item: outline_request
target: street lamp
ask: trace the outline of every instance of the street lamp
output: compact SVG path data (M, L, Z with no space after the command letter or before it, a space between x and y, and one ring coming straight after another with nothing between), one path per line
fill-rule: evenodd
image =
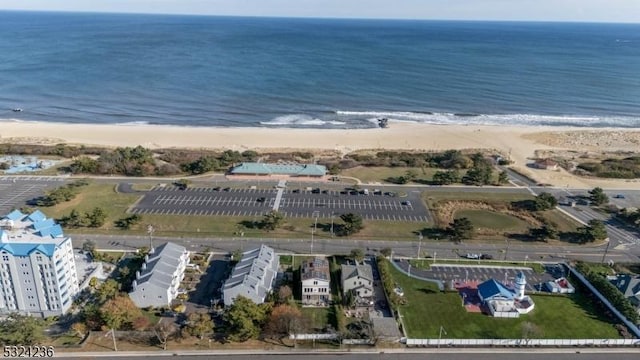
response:
M423 239L423 237L422 233L419 233L418 237L419 241L418 250L418 258L422 257L421 256L421 243Z
M335 236L334 235L334 214L332 211L331 216L331 225L330 229L331 237Z
M154 226L150 224L148 225L147 226L147 232L149 236L149 250L150 252L153 248L153 244L152 239L153 234L155 231Z
M315 233L317 228L317 223L319 215L319 211L314 211L311 216L315 218L314 224L314 228L312 229L311 238L311 243L310 250L311 254L313 254L314 236Z

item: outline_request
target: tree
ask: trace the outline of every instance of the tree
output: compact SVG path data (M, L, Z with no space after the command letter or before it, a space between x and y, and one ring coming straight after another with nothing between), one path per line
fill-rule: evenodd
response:
M599 187L595 187L595 188L589 191L590 196L590 200L593 205L599 206L605 204L609 202L609 200L608 196L604 193L603 189Z
M143 316L138 316L140 317L135 318L132 323L132 328L137 331L143 331L149 328L151 324L151 322L147 317Z
M131 226L135 225L141 222L142 220L142 216L138 214L133 214L123 218L119 219L115 221L115 225L120 228L126 230L127 230L131 228Z
M66 216L60 219L60 223L63 227L72 228L76 228L84 226L86 223L85 215L82 214L75 209L73 209L68 216Z
M418 177L418 173L415 170L411 169L409 170L407 170L404 176L405 176L408 181L413 181Z
M547 242L550 239L554 239L558 237L558 230L554 227L546 224L539 228L529 228L529 235L537 241Z
M278 290L278 302L282 304L282 303L286 303L290 300L292 299L292 288L287 285L282 285Z
M392 254L392 249L388 247L386 247L382 249L381 248L380 252L383 256L388 257Z
M474 228L472 223L467 217L462 217L454 220L449 226L448 231L452 240L456 242L460 242L463 240L471 239L473 235Z
M44 329L46 325L44 320L39 318L12 313L10 314L4 319L0 321L0 344L5 345L15 345L28 346L38 344L44 339Z
M98 279L94 276L95 277L91 277L91 279L89 281L89 288L90 288L92 292L97 289L98 283Z
M88 330L86 324L82 322L76 322L72 324L71 328L77 337L83 338L86 335Z
M340 216L341 220L345 223L338 228L338 235L348 236L356 233L360 231L363 227L363 220L361 215L352 213L347 213Z
M94 228L98 228L104 225L105 221L106 221L107 215L104 209L100 207L95 207L95 208L86 214L85 216L86 220L87 218L88 226Z
M260 330L267 317L267 307L258 305L249 299L243 296L238 296L232 305L227 308L223 316L223 318L228 325L228 331L227 335L230 340L235 341L243 342L248 340L257 338L260 334Z
M273 338L279 338L281 339L286 336L300 332L306 327L301 311L296 307L289 305L283 304L275 307L272 311L267 322L265 331L267 335Z
M355 261L355 262L359 263L363 261L365 256L363 249L359 248L355 248L351 250L350 255L349 257Z
M128 266L124 266L119 269L119 275L120 279L127 278L130 273L130 269Z
M282 223L284 218L282 214L277 211L274 210L269 212L264 215L261 224L261 228L265 229L268 231L272 231L278 228Z
M508 173L505 171L501 171L498 176L498 183L501 184L507 184L509 181Z
M140 309L136 307L132 300L127 296L117 296L104 303L100 309L101 316L104 322L109 329L123 329L132 327L134 320L142 315Z
M542 192L535 198L534 203L534 207L536 211L542 211L549 210L555 208L558 204L557 199L551 194L546 192Z
M94 241L90 240L85 240L82 245L82 250L85 252L93 253L94 250L95 252L96 245Z
M449 170L447 171L438 171L433 175L432 180L434 184L441 185L448 185L456 183L460 181L460 176L458 170Z
M587 239L584 239L588 242L598 241L606 239L608 236L605 224L601 221L596 219L591 219L588 223L583 229L583 233Z
M96 293L96 297L99 303L101 304L107 301L116 297L120 290L120 284L116 280L112 279L108 279L97 289Z
M201 339L206 335L212 333L214 328L214 324L211 317L208 313L192 313L188 315L187 331L193 336L195 336Z
M157 324L154 328L154 332L158 340L163 346L163 350L167 350L167 343L170 337L177 333L177 329L176 325L172 322L164 322L164 321Z

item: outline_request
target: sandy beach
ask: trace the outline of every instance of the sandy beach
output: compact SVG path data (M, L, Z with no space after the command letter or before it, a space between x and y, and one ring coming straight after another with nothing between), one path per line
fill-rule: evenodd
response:
M362 149L396 149L433 150L456 149L495 149L510 156L520 170L530 174L540 181L558 186L583 187L604 186L610 188L640 188L640 182L620 180L607 180L579 178L563 171L532 170L525 165L539 151L569 150L580 151L593 151L640 150L640 132L626 129L596 129L557 127L433 125L405 123L392 123L389 128L353 129L349 130L333 129L249 128L186 127L151 125L103 125L5 121L0 132L0 141L5 143L54 144L59 143L97 145L110 147L141 145L150 148L205 148L209 149L258 150L278 149L333 150L345 153Z

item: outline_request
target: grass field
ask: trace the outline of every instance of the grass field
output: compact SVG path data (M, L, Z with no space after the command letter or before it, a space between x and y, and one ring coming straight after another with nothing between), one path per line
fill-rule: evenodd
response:
M521 192L457 192L453 190L451 191L433 192L427 191L423 192L422 195L424 201L431 209L438 201L449 200L468 200L475 201L498 202L507 202L525 200L531 200L535 197L529 193Z
M41 209L47 216L54 218L60 218L70 213L73 208L82 213L90 211L96 207L101 207L106 212L107 216L106 222L103 228L113 228L113 222L118 219L124 216L126 211L139 197L139 195L133 194L123 194L115 192L115 184L90 183L89 185L81 188L79 194L72 200L68 202L64 202L52 207L45 207Z
M326 328L327 325L330 324L330 320L335 317L331 314L334 308L335 307L324 307L320 308L310 307L302 307L301 310L302 314L309 320L311 329L317 331L321 331ZM332 326L336 326L333 323Z
M433 168L399 167L367 167L360 166L341 171L340 175L343 176L354 177L359 179L364 183L389 183L387 179L392 178L396 178L400 176L406 175L407 171L414 171L417 175L416 181L431 181L433 174L439 169Z
M491 229L509 231L526 231L528 228L527 223L513 216L506 214L485 210L462 210L455 213L455 218L461 218L465 217L469 219L475 227L487 228Z
M462 307L460 295L455 292L442 293L438 291L435 285L408 277L401 273L391 266L391 274L395 282L403 288L408 304L400 307L400 312L409 337L414 338L438 338L441 325L446 330L448 338L470 338L517 339L524 337L523 323L533 323L537 331L529 336L533 338L574 338L597 339L620 338L613 324L600 315L583 295L577 294L570 296L555 296L533 295L536 307L531 313L515 319L498 319L478 313L469 313Z

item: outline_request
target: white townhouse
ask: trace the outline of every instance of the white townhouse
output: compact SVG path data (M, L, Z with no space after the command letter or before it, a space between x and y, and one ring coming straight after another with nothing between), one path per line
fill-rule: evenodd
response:
M343 294L346 295L351 291L355 295L358 303L362 302L366 299L373 297L373 278L371 266L367 264L357 265L345 265L343 264L341 268L341 274L343 290Z
M314 258L303 261L301 265L302 301L303 305L325 306L329 304L331 298L330 287L330 276L329 263L327 259L323 257L314 257Z
M262 244L259 248L252 250L243 253L241 260L236 264L230 276L225 282L222 289L225 306L230 306L238 296L243 296L250 299L256 304L260 304L264 302L267 296L272 290L279 266L279 259L275 252L272 248Z
M185 247L169 242L156 248L152 248L149 253L145 256L145 260L140 270L136 272L136 278L133 282L133 288L129 295L133 302L140 308L151 307L161 307L170 306L172 301L177 297L180 284L184 277L184 273L189 261L189 253Z
M71 306L75 297L80 292L71 239L63 234L61 226L38 210L28 215L16 210L0 218L0 315L14 312L45 317L61 315L67 312Z

